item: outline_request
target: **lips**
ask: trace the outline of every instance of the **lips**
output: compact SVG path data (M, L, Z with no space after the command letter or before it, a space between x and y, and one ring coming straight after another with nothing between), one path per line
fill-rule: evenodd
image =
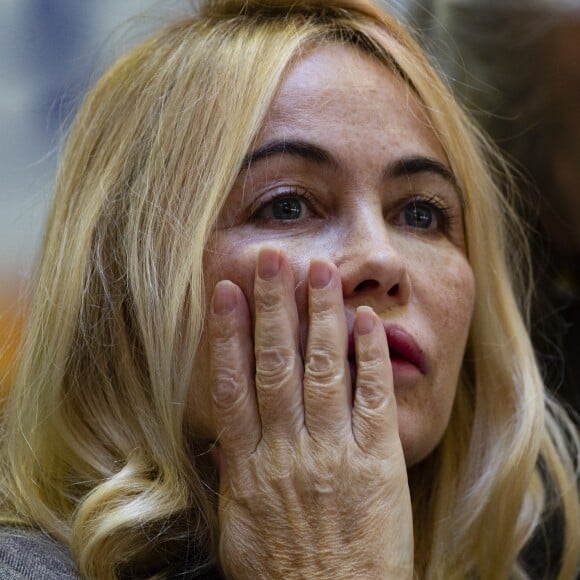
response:
M412 336L403 329L396 326L385 327L389 349L390 358L392 362L399 361L413 365L425 376L427 368L425 357L422 351Z
M390 360L395 373L398 368L409 365L416 368L423 375L427 374L427 366L425 357L422 350L412 336L404 329L396 325L391 325L384 323L384 327L388 343ZM348 354L349 361L355 362L355 354L354 333L349 331Z

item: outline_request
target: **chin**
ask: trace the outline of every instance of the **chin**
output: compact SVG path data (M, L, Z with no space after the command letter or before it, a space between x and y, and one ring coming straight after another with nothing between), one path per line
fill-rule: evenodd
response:
M407 468L413 467L427 458L434 450L442 439L446 424L440 426L431 424L423 418L404 416L407 414L399 412L399 434L401 441L406 464Z

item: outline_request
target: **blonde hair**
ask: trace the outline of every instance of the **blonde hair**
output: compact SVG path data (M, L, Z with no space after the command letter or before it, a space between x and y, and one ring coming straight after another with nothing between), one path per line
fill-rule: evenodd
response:
M476 280L477 300L463 372L450 424L435 453L410 473L414 510L417 575L422 578L502 578L521 573L516 558L541 520L548 496L558 502L566 524L560 579L572 579L578 566L579 510L572 453L579 447L576 434L563 414L546 396L512 285L513 264L506 260L505 224L514 217L494 182L490 162L503 169L484 139L463 114L413 39L392 19L364 0L308 1L207 0L197 15L173 24L117 61L86 97L69 136L59 173L16 383L7 406L2 454L2 522L39 527L70 548L82 574L106 580L127 573L163 578L175 572L174 560L192 569L216 558L215 476L207 457L207 445L185 421L185 408L194 374L194 358L204 324L203 254L218 215L288 66L305 50L327 42L347 42L373 55L406 81L420 98L465 196L465 224L469 258Z

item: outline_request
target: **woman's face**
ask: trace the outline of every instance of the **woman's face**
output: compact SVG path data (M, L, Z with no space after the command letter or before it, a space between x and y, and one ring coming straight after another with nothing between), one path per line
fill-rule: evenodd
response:
M294 273L302 343L306 343L308 323L306 278L311 258L324 258L336 264L342 281L345 314L350 333L357 306L371 306L383 321L390 343L400 434L408 466L425 458L438 443L448 423L466 343L474 300L474 279L465 254L461 198L443 152L414 94L381 63L351 47L330 45L305 55L289 70L270 109L263 126L222 212L215 238L206 253L205 272L209 300L216 282L229 278L243 290L253 315L253 283L258 253L265 246L280 248L287 255ZM208 345L203 338L188 417L198 433L215 438L209 392Z

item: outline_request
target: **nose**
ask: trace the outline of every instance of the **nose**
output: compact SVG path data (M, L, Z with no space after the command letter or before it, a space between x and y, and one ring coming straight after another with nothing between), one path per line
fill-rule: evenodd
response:
M411 296L411 283L405 258L392 243L392 234L382 215L372 216L363 214L354 221L345 233L344 240L335 259L342 281L344 299L370 298L377 306L401 306L407 304Z

